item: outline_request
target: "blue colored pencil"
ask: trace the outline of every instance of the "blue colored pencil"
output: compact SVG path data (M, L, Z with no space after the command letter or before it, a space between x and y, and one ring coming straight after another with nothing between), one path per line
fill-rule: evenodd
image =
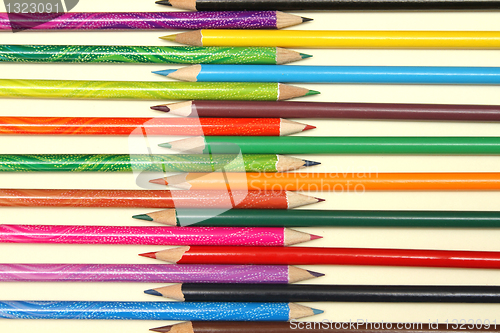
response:
M77 319L100 320L166 320L229 321L286 321L321 313L323 311L291 303L264 303L242 302L113 302L91 301L0 301L0 318L9 319Z
M291 66L277 65L273 66L263 65L195 65L175 70L154 71L154 73L180 80L194 82L268 82L323 83L359 83L382 84L472 84L493 85L500 84L500 67L421 67L399 66Z

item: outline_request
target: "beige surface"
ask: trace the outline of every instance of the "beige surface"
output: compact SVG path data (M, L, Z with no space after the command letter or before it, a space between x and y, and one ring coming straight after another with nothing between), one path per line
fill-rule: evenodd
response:
M386 247L487 250L500 251L499 230L393 229L311 228L312 233L323 235L324 239L311 242L311 246ZM441 30L500 30L500 13L335 13L303 12L316 20L294 29ZM319 90L323 93L303 100L316 101L347 101L500 104L500 87L444 86L346 85L311 84L302 86ZM462 319L499 320L500 305L460 304L387 304L323 303L313 305L326 311L323 315L315 316L314 320L427 321ZM311 207L319 209L364 209L497 210L500 200L500 193L388 193L344 194L320 193L328 201ZM500 51L477 51L303 50L315 56L300 64L309 65L423 65L500 66ZM311 268L328 274L313 283L392 284L500 284L500 271L484 270L366 267L318 267ZM500 157L400 156L306 156L311 159L321 161L323 165L310 169L318 172L391 171L500 171ZM500 124L471 123L314 120L306 122L319 127L307 134L322 136L333 135L500 136ZM0 262L91 263L151 263L155 261L137 257L138 253L159 250L164 247L147 246L8 245L0 245ZM2 283L0 287L0 300L101 300L156 301L162 300L141 292L163 284L18 283ZM0 64L0 78L128 80L165 80L149 71L177 67L165 65L90 65ZM160 114L148 109L157 102L24 100L0 100L0 115L63 116L154 116ZM1 208L0 213L2 223L148 225L130 218L132 214L146 213L155 209L37 209ZM127 138L105 138L7 137L0 137L0 153L123 153L132 152ZM0 187L39 188L137 188L132 174L0 174ZM172 31L164 32L0 33L0 44L17 43L165 45L158 37ZM164 322L88 321L0 321L0 332L107 332L136 333L168 323ZM74 9L80 11L141 11L170 10L163 6L155 6L153 0L84 0Z

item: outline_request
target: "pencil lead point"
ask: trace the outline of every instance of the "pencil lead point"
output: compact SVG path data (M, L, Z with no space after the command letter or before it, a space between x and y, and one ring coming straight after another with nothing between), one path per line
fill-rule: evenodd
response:
M310 234L310 240L321 239L324 237L322 236L312 234Z
M320 165L321 163L319 162L307 160L304 160L305 164L303 165L307 167L311 166Z
M313 57L313 56L308 54L302 53L300 53L300 55L302 59L309 58Z
M150 295L159 296L163 296L162 294L157 291L153 289L148 289L150 290L145 290L144 293Z
M321 277L326 275L323 273L321 273L313 271L307 270L308 273L315 277Z
M169 41L175 41L177 35L175 33L174 35L170 35L158 37L161 39Z
M167 105L159 105L155 106L151 106L150 108L153 110L167 112L171 111L170 110Z
M165 5L168 6L172 6L169 2L168 0L158 0L160 1L156 1L155 4Z
M150 329L150 331L158 332L162 333L166 333L170 332L173 326L173 325L169 326L166 326L154 328Z
M147 257L149 258L156 259L156 252L150 252L148 253L144 253L138 255L140 256Z
M145 214L138 214L140 215L136 215L132 216L132 218L137 219L148 221L153 221L153 217L152 219L149 215Z
M313 21L313 19L312 18L302 17L301 16L302 22L306 22Z
M317 127L312 125L308 125L302 130L304 131L311 130L316 128Z
M318 91L312 90L310 90L304 95L307 96L320 94L320 92Z
M176 71L177 70L173 69L171 70L164 70L156 71L152 71L152 73L161 75L166 76L167 76L172 73Z
M311 308L313 312L314 316L315 315L324 313L324 311L319 309Z
M319 198L315 198L319 201L317 202L323 202L327 200L320 198Z
M172 148L172 145L169 143L162 143L158 145L159 147L166 148Z
M148 181L151 183L162 185L168 185L167 181L166 180L162 178L157 178L159 179L155 179Z

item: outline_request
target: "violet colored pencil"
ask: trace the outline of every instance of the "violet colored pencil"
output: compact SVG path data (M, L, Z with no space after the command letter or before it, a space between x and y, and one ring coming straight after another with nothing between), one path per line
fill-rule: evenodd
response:
M306 270L292 266L276 265L186 265L156 264L0 264L0 282L134 282L157 283L250 283L283 284L297 282L323 276L324 274Z
M321 237L281 227L180 227L151 227L97 226L63 225L13 225L1 224L0 229L0 243L50 243L73 244L110 244L133 245L215 245L222 246L226 245L251 246L285 246L310 241Z
M229 11L227 12L113 12L95 13L87 12L78 13L74 12L60 13L28 13L24 14L6 13L0 13L0 31L5 31L25 29L42 31L61 30L157 30L180 29L274 29L296 25L309 20L298 16L274 11Z

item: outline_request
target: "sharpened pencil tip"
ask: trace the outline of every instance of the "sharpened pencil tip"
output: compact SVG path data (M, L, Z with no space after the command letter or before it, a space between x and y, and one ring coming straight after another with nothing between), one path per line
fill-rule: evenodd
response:
M312 234L310 234L310 240L321 239L324 237L322 236Z
M169 2L170 1L165 0L162 0L154 2L157 4L163 5L172 6Z
M324 311L319 309L311 308L313 312L314 316L315 315L324 313Z
M320 94L320 92L318 91L312 90L310 90L304 95L307 96Z
M155 179L148 181L151 183L162 185L168 185L167 181L166 180L162 178L157 178L159 179Z
M148 221L153 221L153 217L152 219L149 215L145 214L138 214L140 215L136 215L132 216L132 218L137 219Z
M304 131L311 130L316 128L316 126L308 125L302 130Z
M306 22L313 21L313 19L312 18L302 17L301 16L302 22Z
M138 255L140 256L147 257L149 258L156 259L156 252L150 252L148 253L144 253Z
M323 273L321 273L313 271L307 270L308 273L315 277L321 277L326 275Z
M173 325L169 326L166 326L149 329L151 330L149 331L164 333L170 332Z
M164 148L172 148L172 145L169 143L161 143L163 144L159 144L158 146Z
M161 75L166 76L167 76L172 73L176 71L175 69L171 70L164 70L156 71L152 71L152 73Z
M174 35L170 35L158 37L161 39L171 41L175 41L177 35L175 33Z
M308 54L300 53L301 58L304 59L313 57L313 56Z
M327 200L320 198L319 198L314 198L318 200L318 202L323 202Z
M151 106L150 108L153 110L165 112L169 112L171 110L167 107L169 106L163 105L159 105L155 106Z
M147 294L157 296L163 296L162 294L157 291L153 289L148 289L150 290L145 290L144 293Z
M303 165L307 167L311 166L320 165L321 163L319 162L307 160L304 160L305 164Z

